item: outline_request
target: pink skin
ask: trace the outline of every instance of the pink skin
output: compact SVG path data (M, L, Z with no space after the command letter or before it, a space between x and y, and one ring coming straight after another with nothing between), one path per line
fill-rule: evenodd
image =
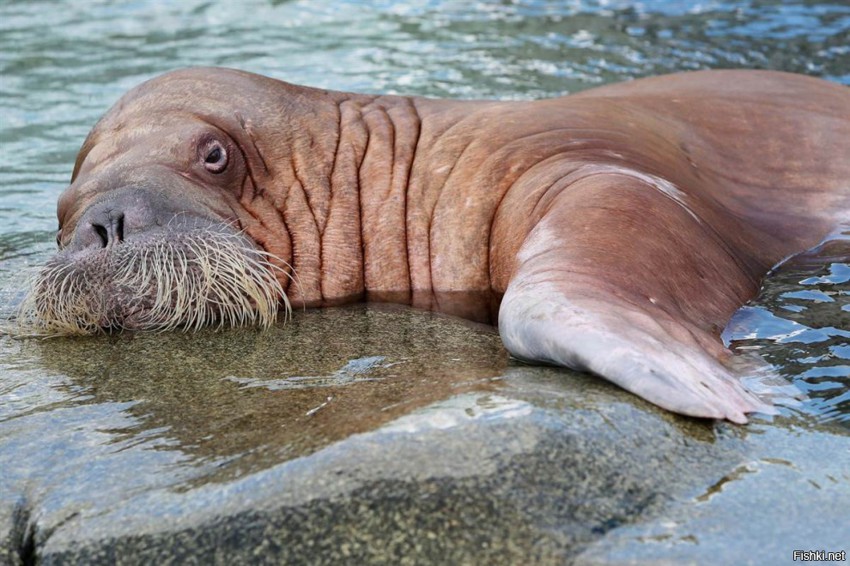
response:
M807 77L768 72L714 71L660 77L605 87L562 98L532 102L446 101L407 97L359 95L305 88L238 71L203 68L173 72L139 86L123 97L94 128L79 154L72 182L59 201L60 244L72 253L84 253L165 229L185 230L198 222L230 225L282 260L282 282L293 305L324 306L368 297L430 307L452 303L470 318L500 302L499 325L507 349L520 358L556 363L597 373L663 407L684 414L746 422L745 412L770 409L746 391L722 363L728 355L718 336L733 312L757 292L760 279L781 259L810 248L850 218L850 89ZM456 300L477 297L480 303Z

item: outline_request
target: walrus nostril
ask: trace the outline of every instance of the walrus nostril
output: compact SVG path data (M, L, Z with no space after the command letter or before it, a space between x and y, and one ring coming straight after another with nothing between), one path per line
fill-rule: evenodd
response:
M118 242L124 242L124 213L118 213L110 218L112 222L113 226L113 231L114 235Z
M105 248L111 245L117 244L124 241L124 214L120 212L112 212L108 213L105 223L97 223L93 222L90 224L100 243L100 247Z
M104 226L97 224L92 224L92 227L99 238L101 242L101 247L104 248L108 246L109 242L109 235L107 230Z

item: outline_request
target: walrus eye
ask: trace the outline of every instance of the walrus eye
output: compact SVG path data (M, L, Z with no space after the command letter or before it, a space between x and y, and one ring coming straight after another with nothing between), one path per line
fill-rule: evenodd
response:
M225 170L228 162L228 158L226 149L220 142L213 140L207 144L205 148L204 167L209 171L213 173L220 173Z

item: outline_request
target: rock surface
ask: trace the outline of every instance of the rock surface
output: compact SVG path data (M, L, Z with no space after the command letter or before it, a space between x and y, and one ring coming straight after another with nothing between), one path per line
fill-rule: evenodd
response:
M297 313L293 321L265 333L252 330L37 341L5 339L0 404L0 564L105 564L362 563L425 564L791 563L793 549L847 550L846 510L850 508L850 440L844 427L814 423L791 411L741 427L682 418L663 412L601 380L560 369L525 366L509 360L492 328L399 307L361 306Z

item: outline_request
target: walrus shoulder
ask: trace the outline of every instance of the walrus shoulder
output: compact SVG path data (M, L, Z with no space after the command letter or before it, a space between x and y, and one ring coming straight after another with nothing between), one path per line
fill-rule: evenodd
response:
M574 183L555 197L520 249L517 267L504 296L499 313L499 331L508 350L519 359L552 363L595 373L664 408L687 415L745 422L747 412L772 412L772 408L746 390L736 376L719 361L728 355L718 335L734 311L758 289L758 278L744 258L688 207L660 191L647 176L617 171L589 176Z

